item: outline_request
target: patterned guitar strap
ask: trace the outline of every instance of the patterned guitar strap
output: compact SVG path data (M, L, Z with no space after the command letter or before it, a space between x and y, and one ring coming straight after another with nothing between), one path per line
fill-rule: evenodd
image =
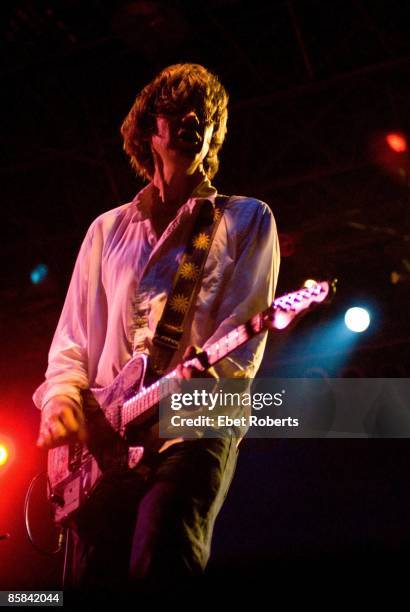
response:
M155 374L160 376L165 373L175 352L178 350L184 330L184 325L198 291L208 254L222 215L224 206L229 197L220 195L215 200L215 206L208 200L204 201L195 220L192 232L173 282L173 287L169 295L161 318L156 328L150 356L150 367Z

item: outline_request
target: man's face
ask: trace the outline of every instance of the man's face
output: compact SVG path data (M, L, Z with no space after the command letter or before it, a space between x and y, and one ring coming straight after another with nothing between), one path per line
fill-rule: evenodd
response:
M172 114L157 114L155 118L156 122L156 129L151 138L151 145L155 163L170 168L174 167L184 171L188 174L193 174L200 166L208 153L214 127L213 123L206 123L194 109Z

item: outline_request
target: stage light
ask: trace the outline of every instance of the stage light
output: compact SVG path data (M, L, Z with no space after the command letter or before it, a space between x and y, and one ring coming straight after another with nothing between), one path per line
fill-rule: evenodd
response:
M31 271L30 276L31 282L34 284L38 284L42 282L48 274L48 267L44 264L39 264Z
M405 272L392 271L390 275L390 280L393 285L396 285L400 283L408 283L410 280L410 274Z
M358 333L365 331L368 327L370 323L370 316L367 310L363 308L359 307L353 307L348 309L345 315L344 321L346 326L349 330L353 332Z
M397 153L404 153L407 149L407 143L406 139L402 134L398 133L389 133L386 137L387 143L392 150Z
M4 444L0 444L0 467L6 464L7 461L9 457L9 453L7 448Z

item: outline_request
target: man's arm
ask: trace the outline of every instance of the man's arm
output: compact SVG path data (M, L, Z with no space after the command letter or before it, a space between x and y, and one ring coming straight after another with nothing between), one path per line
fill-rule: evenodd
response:
M34 403L42 412L39 437L37 443L41 448L49 448L76 439L84 440L85 434L84 418L82 408L81 389L88 388L87 345L87 310L89 274L93 229L92 225L79 251L62 312L50 348L48 366L44 381L36 390L33 396Z

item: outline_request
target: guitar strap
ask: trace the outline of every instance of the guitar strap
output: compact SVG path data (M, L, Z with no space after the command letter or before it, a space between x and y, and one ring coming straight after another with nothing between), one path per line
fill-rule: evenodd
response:
M173 286L165 305L162 316L156 328L150 355L150 367L156 375L164 374L175 352L179 347L184 330L184 324L198 291L207 257L222 215L224 205L229 198L221 195L216 197L215 205L209 200L204 200L194 222L193 229L188 241L178 269L173 280Z

